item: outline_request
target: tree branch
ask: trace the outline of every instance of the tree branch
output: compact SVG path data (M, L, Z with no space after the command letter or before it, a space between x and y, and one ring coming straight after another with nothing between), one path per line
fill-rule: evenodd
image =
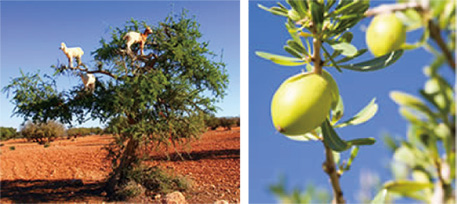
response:
M364 15L368 17L369 16L374 16L380 14L387 13L391 13L397 11L401 11L409 9L422 9L424 8L423 4L422 4L412 1L405 3L388 4L384 4L380 6L367 10Z
M429 20L428 23L429 30L430 32L430 36L437 44L443 53L447 61L447 62L453 71L455 72L456 68L456 63L452 53L448 48L445 42L441 36L440 28L431 20Z
M59 68L63 69L67 69L78 70L88 73L99 73L112 77L114 79L116 79L116 76L109 72L104 70L89 71L87 67L83 64L81 65L86 68L82 68L78 66L79 67L68 67L64 65L63 65Z
M344 204L345 202L344 196L340 186L338 171L337 173L335 162L333 156L332 150L324 143L323 142L325 149L326 159L324 163L323 164L323 168L325 172L329 175L331 184L332 185L334 198L332 202L332 203L337 204Z

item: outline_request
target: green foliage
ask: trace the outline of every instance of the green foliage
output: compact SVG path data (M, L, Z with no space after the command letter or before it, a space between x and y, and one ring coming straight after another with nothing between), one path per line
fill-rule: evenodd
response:
M277 64L287 66L298 66L313 62L312 57L313 52L311 47L309 41L318 40L323 41L322 48L324 52L324 57L323 66L334 67L341 72L341 68L356 71L373 71L384 68L394 63L403 54L402 50L397 51L363 62L348 64L341 64L356 58L365 53L367 49L358 49L351 43L353 34L348 30L357 24L360 20L364 18L364 12L369 8L369 1L339 1L337 4L336 1L286 1L292 8L288 9L278 2L278 7L268 8L259 4L259 7L274 14L287 17L286 27L293 39L287 41L287 45L283 48L294 57L289 57L263 52L255 52L258 56L272 61ZM334 50L331 54L325 44L327 44ZM304 39L306 46L302 43Z
M228 82L228 76L222 59L208 49L209 43L201 40L202 35L199 30L199 25L194 17L188 17L185 10L180 15L171 15L155 25L130 19L124 26L113 28L109 39L100 39L100 47L90 54L94 57L94 64L84 63L80 67L70 68L60 64L51 66L55 71L55 75L42 77L38 74L25 74L11 81L2 91L13 94L12 103L16 106L14 115L42 123L52 120L58 120L66 124L70 124L75 121L80 124L90 119L97 119L104 123L110 121L106 131L114 134L116 140L109 147L114 170L108 182L108 190L112 191L116 185L113 183L128 183L123 169L137 165L139 160L137 151L141 145L177 145L199 137L204 130L204 117L216 111L215 103L224 97ZM57 77L66 74L71 75L75 71L94 74L97 79L94 91L85 91L81 84L59 92L54 82ZM145 55L137 55L139 47L136 43L132 48L133 53L127 52L124 37L128 31L142 32L146 27L150 27L153 33L147 37L144 49ZM70 134L77 134L78 130L70 130Z
M240 125L240 118L238 117L220 117L208 116L205 120L206 127L212 130L216 130L219 127L223 127L228 130L232 130L230 129L235 126L239 127Z
M15 146L11 146L8 148L12 151L15 150Z
M434 55L434 61L423 69L427 79L423 88L419 90L419 97L399 91L392 91L390 95L391 99L400 106L399 113L408 123L408 131L405 139L394 140L391 136L385 136L385 142L393 152L391 168L395 180L385 183L382 191L376 196L375 200L387 198L391 194L430 203L455 203L455 116L455 89L445 78L440 70L446 61L455 70L449 57L445 57L448 48L452 56L455 49L455 1L430 1L429 15L425 15L416 10L409 9L398 14L407 25L409 30L413 30L423 27L424 33L420 41L410 47L411 49L423 47ZM436 42L442 40L445 47L438 51L430 45L430 39ZM446 25L442 22L454 22Z
M95 134L95 135L99 135L103 133L103 129L99 128L101 127L95 127L87 128L81 127L83 128L71 128L67 130L67 134L69 137L74 136L83 136Z
M137 196L147 191L155 193L162 193L166 194L175 191L179 191L183 192L187 190L190 186L189 181L184 177L179 176L175 176L172 172L167 172L163 170L158 167L150 167L139 165L141 166L126 169L125 176L126 174L128 178L128 182L122 185L116 192L114 198L117 200L125 200L129 198Z
M15 138L19 137L19 133L16 130L16 128L8 127L0 127L0 141L4 141Z
M31 121L27 121L20 131L22 136L28 140L29 141L36 142L40 144L45 144L51 142L57 138L57 137L61 137L64 136L65 132L65 127L60 123L53 121L49 121L46 123L32 123Z

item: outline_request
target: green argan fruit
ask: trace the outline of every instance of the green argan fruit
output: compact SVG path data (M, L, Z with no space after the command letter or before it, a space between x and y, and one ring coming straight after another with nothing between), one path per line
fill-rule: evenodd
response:
M390 13L388 14L381 14L374 17L367 30L366 35L366 42L371 53L376 57L384 55L389 53L398 49L405 43L406 37L406 29L402 22L398 19L394 13Z
M327 117L331 108L339 99L339 93L337 84L329 73L324 70L323 71L322 75L314 73L301 73L291 77L284 81L273 96L271 107L271 112L273 123L276 129L284 135L291 136L302 135L318 127Z

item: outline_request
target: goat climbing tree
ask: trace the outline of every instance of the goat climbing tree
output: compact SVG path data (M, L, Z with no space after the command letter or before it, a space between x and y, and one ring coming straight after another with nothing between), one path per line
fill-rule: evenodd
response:
M75 68L70 68L64 65L50 66L56 71L53 76L40 76L40 73L30 74L22 73L21 77L13 79L9 85L4 88L5 92L13 93L12 102L16 107L13 114L38 123L56 119L66 124L81 123L89 119L98 119L102 122L107 122L114 118L124 118L129 125L120 125L113 130L116 140L112 145L110 155L113 160L113 171L107 183L107 191L112 194L128 181L127 172L140 164L139 147L144 145L177 144L183 142L183 138L190 139L197 138L203 131L205 115L216 112L215 103L224 96L228 81L225 65L217 55L208 49L208 43L200 40L202 35L199 31L199 25L195 19L187 16L187 12L183 11L180 15L169 16L155 26L133 20L128 21L123 28L113 28L110 39L102 39L100 47L91 53L94 57L95 65L84 64ZM55 80L63 75L71 75L76 71L93 74L97 77L95 89L91 92L83 90L81 85L75 86L68 90L58 91ZM148 36L144 49L145 55L138 55L139 44L133 44L132 49L133 53L126 52L126 46L123 37L128 31L142 32L148 25L152 30L152 34Z

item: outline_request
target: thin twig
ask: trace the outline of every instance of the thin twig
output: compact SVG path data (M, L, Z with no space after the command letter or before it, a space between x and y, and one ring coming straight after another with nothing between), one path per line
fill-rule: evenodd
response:
M423 5L419 3L412 1L411 2L403 3L388 4L384 4L380 6L367 10L364 15L368 17L369 16L374 16L380 14L387 13L391 13L397 11L403 11L409 9L422 9L423 7Z
M100 73L111 77L115 79L116 79L116 76L109 72L104 70L89 71L88 68L82 68L79 66L77 67L70 67L68 68L74 70L78 70L88 73ZM67 67L64 65L62 65L62 68L66 69ZM83 67L87 67L83 64L82 65Z
M428 23L429 30L430 32L430 36L437 44L443 53L447 61L447 62L453 71L455 72L456 68L456 63L452 53L447 46L445 42L441 36L440 28L431 20L429 20Z
M334 198L332 202L332 203L343 204L345 203L345 201L342 190L340 186L339 180L339 176L337 171L334 159L332 150L324 143L326 158L325 163L324 161L323 167L324 171L329 175L331 184L332 184Z

